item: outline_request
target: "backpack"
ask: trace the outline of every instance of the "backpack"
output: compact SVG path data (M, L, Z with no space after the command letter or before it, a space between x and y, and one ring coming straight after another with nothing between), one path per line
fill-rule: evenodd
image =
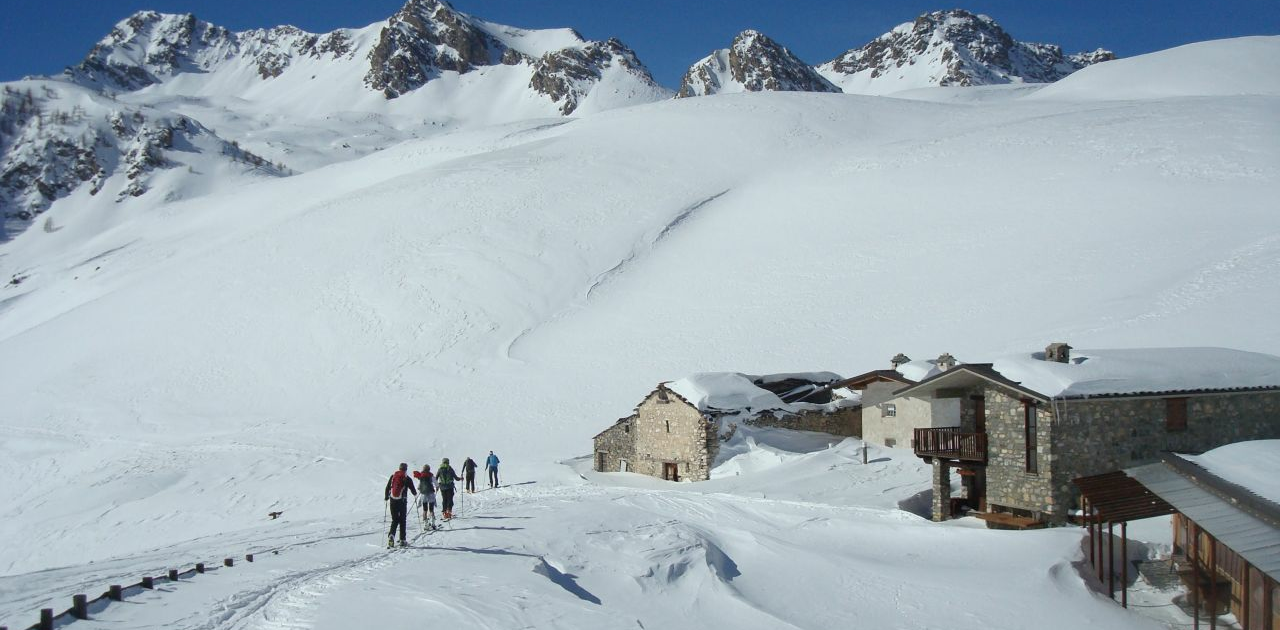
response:
M397 500L402 499L404 496L406 477L404 471L397 470L393 475L391 481L391 498Z
M455 472L449 465L441 465L436 472L436 482L439 487L450 487L454 485L454 481L458 478Z

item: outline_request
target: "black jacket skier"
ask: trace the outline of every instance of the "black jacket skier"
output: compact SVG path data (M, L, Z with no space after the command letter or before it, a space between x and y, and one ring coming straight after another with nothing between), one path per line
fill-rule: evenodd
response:
M399 541L402 547L407 545L406 536L407 498L410 491L416 496L417 492L412 481L406 473L408 468L407 463L401 463L397 471L389 478L384 491L384 501L389 501L392 520L391 527L388 534L388 547L393 547L397 526L399 529Z
M475 493L475 480L477 465L472 458L468 457L465 461L462 467L463 476L465 481L465 491L471 493Z

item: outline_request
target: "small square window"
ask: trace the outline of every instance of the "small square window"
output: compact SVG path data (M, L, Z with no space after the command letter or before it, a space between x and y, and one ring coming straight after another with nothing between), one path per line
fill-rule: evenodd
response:
M896 417L896 404L892 403L886 403L881 405L882 417Z

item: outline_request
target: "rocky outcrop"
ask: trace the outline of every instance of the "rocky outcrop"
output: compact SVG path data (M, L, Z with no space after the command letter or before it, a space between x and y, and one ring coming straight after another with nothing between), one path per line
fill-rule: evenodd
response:
M961 10L928 13L898 27L860 48L852 49L817 68L823 75L848 91L860 91L880 80L897 82L890 87L899 89L929 86L968 86L1018 82L1039 83L1056 81L1087 65L1113 59L1115 55L1105 50L1066 56L1057 45L1019 42L1015 40L991 18ZM870 92L890 90L865 89Z
M738 35L729 48L717 51L693 65L684 75L678 97L700 96L724 92L795 91L824 92L840 92L839 88L832 84L783 46L757 31L747 30Z
M268 176L284 175L285 169L239 148L234 142L226 142L195 121L182 116L158 114L143 108L129 108L119 103L105 104L85 97L80 87L68 86L61 89L44 84L37 88L22 90L7 85L0 95L0 211L4 219L0 237L22 231L58 200L84 188L90 197L99 195L110 185L117 201L148 194L153 176L175 168L190 174L189 166L171 156L196 153L217 156L216 160L249 165Z
M477 27L468 19L441 0L411 0L392 17L381 33L378 43L369 54L370 69L365 78L366 86L382 92L388 98L394 98L421 86L441 71L468 72L478 67L500 63L506 49L497 39Z
M559 105L560 112L565 115L573 114L579 103L602 78L605 70L615 67L634 75L641 81L657 86L651 76L633 51L616 39L610 39L604 42L588 42L581 48L567 48L545 54L532 63L534 72L529 85L536 92L546 96Z

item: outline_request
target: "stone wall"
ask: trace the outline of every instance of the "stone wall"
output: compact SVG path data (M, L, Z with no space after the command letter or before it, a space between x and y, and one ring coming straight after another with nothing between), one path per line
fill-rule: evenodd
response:
M1170 431L1166 426L1167 397L1125 397L1045 402L1035 406L1037 432L1037 472L1027 472L1024 401L995 386L972 390L985 398L988 457L985 479L988 508L993 511L1027 512L1053 522L1064 522L1070 510L1078 508L1079 494L1071 480L1082 476L1095 475L1158 461L1162 452L1200 452L1238 441L1280 438L1280 392L1212 394L1187 397L1187 429ZM975 430L974 404L966 397L962 410L962 426L967 431Z
M745 423L752 426L763 426L787 429L820 432L838 436L861 438L863 433L863 414L862 407L845 407L829 413L821 410L805 410L799 413L767 412L746 420Z
M1036 472L1027 471L1026 426L1026 403L1002 389L988 386L979 390L984 397L988 446L988 464L985 477L988 511L1053 512L1057 507L1052 471L1052 450L1054 426L1052 410L1032 402L1037 426L1035 448L1037 463ZM966 399L971 410L974 403Z
M622 472L622 461L629 463L634 460L635 440L632 431L636 417L632 416L622 420L599 435L594 440L595 459L592 467L598 472Z
M1166 425L1167 397L1138 398L1134 397L1057 402L1062 420L1054 427L1053 480L1054 520L1063 520L1068 509L1078 507L1078 491L1072 483L1073 479L1158 461L1161 453L1167 451L1198 453L1230 443L1260 439L1280 439L1280 392L1210 394L1187 397L1187 421L1185 430L1169 430Z
M601 453L604 453L604 473L621 471L621 461L626 460L627 471L663 478L665 464L676 464L679 479L689 481L707 480L719 448L717 425L708 419L697 409L670 392L659 389L647 396L632 416L607 430L595 439L596 456L596 469L600 470Z

